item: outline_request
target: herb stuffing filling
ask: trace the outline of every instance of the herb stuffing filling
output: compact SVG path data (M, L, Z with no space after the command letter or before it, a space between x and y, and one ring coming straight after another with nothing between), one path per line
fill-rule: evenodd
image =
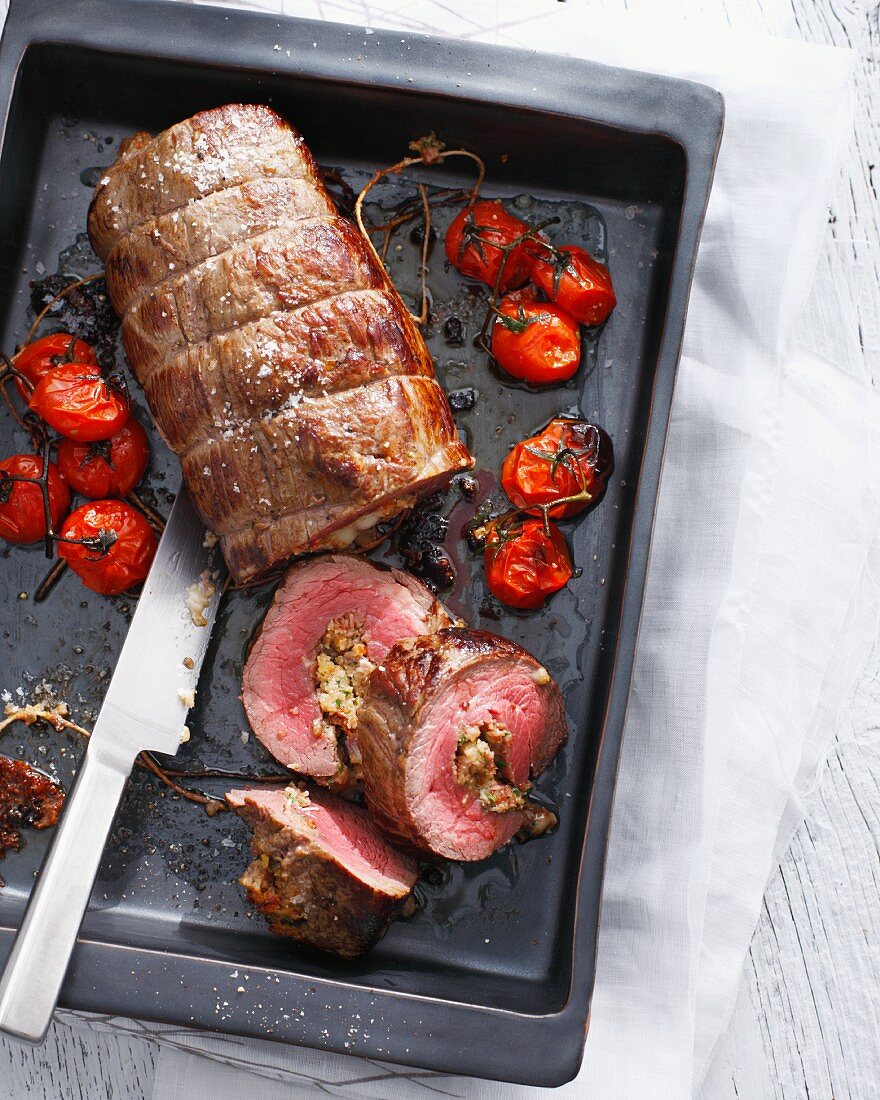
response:
M504 775L507 769L505 754L511 735L507 728L491 719L478 725L464 725L460 731L454 761L454 771L456 780L460 786L477 793L482 806L489 812L504 813L513 810L523 810L527 804L526 794L529 787L523 790L506 781Z
M366 645L363 638L363 627L350 612L331 620L316 649L314 672L317 700L323 716L314 722L315 737L336 741L344 758L343 769L347 778L359 779L361 772L361 760L355 737L358 721L357 712L362 700L366 683L375 666L368 658Z

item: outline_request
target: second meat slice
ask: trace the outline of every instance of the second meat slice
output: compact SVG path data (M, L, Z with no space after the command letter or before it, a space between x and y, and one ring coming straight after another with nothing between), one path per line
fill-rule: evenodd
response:
M207 526L216 533L233 577L242 583L297 555L363 543L374 529L473 464L459 439L445 395L435 380L425 343L383 268L356 229L337 215L303 139L283 118L264 106L231 105L200 113L154 137L140 133L124 145L95 190L88 228L95 251L105 260L110 297L123 322L123 335L131 367L144 386L160 431L182 459L185 479Z

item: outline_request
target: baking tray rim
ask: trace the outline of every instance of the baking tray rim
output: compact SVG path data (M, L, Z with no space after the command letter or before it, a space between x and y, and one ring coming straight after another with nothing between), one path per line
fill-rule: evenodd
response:
M219 1019L213 1007L218 980L228 981L229 963L209 958L81 938L62 993L62 1007L105 1015L127 1016L351 1054L425 1068L534 1085L561 1085L577 1073L587 1028L595 967L599 906L617 768L636 645L665 440L694 264L723 127L724 103L718 91L687 81L521 50L404 33L377 32L366 38L361 27L156 0L67 0L48 13L45 0L12 0L0 48L0 103L2 107L2 151L19 70L31 45L79 47L122 56L216 66L277 76L383 88L396 94L417 93L572 117L613 129L669 137L684 151L686 177L627 556L626 573L609 693L600 733L576 893L571 988L560 1011L538 1015L285 972L248 965L250 999L277 1006L278 1025L272 1034L248 1017ZM337 1021L369 997L374 1015L394 1024L378 1049L375 1041L346 1049ZM137 989L110 996L99 979L104 967L133 967L138 975ZM289 57L273 48L280 29L318 43L319 48ZM353 35L364 42L357 64L343 70L340 49ZM174 1012L183 970L195 1013ZM282 1025L282 1009L294 1002L312 1009ZM10 948L15 929L0 921L0 957ZM515 79L539 64L542 78L533 86ZM584 905L585 883L598 885L592 905ZM148 32L162 25L163 41L154 45ZM418 1031L409 1015L414 1008L419 1012ZM319 991L339 1007L319 1003Z

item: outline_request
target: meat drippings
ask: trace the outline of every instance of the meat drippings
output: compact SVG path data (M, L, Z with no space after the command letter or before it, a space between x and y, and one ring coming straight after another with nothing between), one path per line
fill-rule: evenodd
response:
M524 809L527 804L526 791L508 782L505 776L507 769L505 754L511 735L509 730L493 719L478 725L464 725L459 734L454 763L455 778L459 785L476 793L483 808L492 813L501 813Z
M41 829L55 825L63 804L64 794L59 785L39 771L23 761L0 756L0 859L7 850L17 850L21 843L21 827L28 826ZM0 877L0 887L4 883Z
M335 741L339 748L342 761L339 774L334 777L333 786L348 786L362 778L361 758L356 739L359 709L367 681L375 666L368 658L366 645L363 638L363 627L350 612L331 620L316 649L315 664L316 697L323 716L314 722L314 736Z

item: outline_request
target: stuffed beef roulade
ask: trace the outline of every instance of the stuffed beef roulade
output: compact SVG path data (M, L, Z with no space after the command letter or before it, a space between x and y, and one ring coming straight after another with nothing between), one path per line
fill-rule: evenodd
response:
M410 575L377 566L352 555L328 555L293 565L279 587L244 668L242 697L248 718L257 737L282 764L339 789L359 780L358 709L366 679L396 642L451 625L451 618L429 590Z
M560 688L535 658L513 642L486 632L457 627L405 641L394 647L370 676L358 714L358 733L367 805L378 824L392 841L418 854L467 861L483 859L511 839L533 814L527 798L530 780L547 766L566 739L566 720Z

